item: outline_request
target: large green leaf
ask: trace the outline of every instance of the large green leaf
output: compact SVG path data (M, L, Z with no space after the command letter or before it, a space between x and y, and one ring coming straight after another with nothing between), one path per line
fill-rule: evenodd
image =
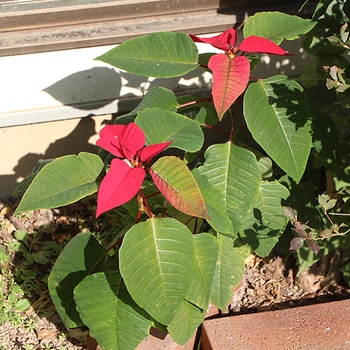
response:
M281 202L282 198L285 199L289 196L289 191L277 181L269 182L263 181L260 186L260 190L257 194L254 200L250 210L247 216L240 232L240 235L243 241L249 245L256 254L262 257L266 257L271 251L277 242L285 227L287 221L282 209Z
M60 255L51 271L48 281L49 292L58 313L67 328L73 328L84 325L76 309L76 304L73 297L73 290L86 276L95 272L103 271L104 267L107 250L101 246L91 233L80 233L69 242Z
M168 110L170 111L176 109L179 105L179 104L175 95L172 91L165 88L159 86L155 86L148 91L139 104L135 109L128 113L117 118L117 123L127 124L130 122L134 121L138 111L150 108L158 108L164 110Z
M197 68L198 66L198 53L195 45L192 40L188 35L183 33L161 32L157 32L152 34L143 36L129 40L123 43L97 58L99 60L137 75L165 78L181 76Z
M220 192L220 202L224 204L228 216L232 222L232 229L231 234L237 233L241 226L255 196L258 191L261 180L261 173L254 154L248 150L237 146L228 141L227 143L213 145L208 148L205 153L205 164L197 169L201 175L206 177L208 181L208 185L214 187L216 191L216 196Z
M175 156L164 156L156 161L149 170L153 180L157 187L165 197L175 208L184 213L191 216L200 217L205 219L209 218L205 203L198 186L191 172L185 163Z
M201 175L196 167L192 172L199 187L205 201L209 216L208 222L214 230L224 233L233 235L234 234L232 222L228 216L225 204L222 200L222 192L217 188L211 185L210 184L208 179L205 175Z
M236 247L232 238L222 235L218 233L217 237L218 247L218 255L214 277L211 292L211 302L219 308L219 309L226 310L229 301L233 294L233 290L240 282L242 278L245 266L245 261L251 251L247 245Z
M133 300L130 296L118 272L112 272L106 273L100 272L88 276L83 279L74 290L74 298L77 304L77 308L84 323L89 329L90 334L97 340L102 350L132 350L149 334L149 330L152 324L152 320Z
M201 149L204 139L204 135L199 123L182 115L177 113L156 108L150 108L138 112L135 122L144 132L146 136L146 142L149 144L162 143L160 142L172 141L170 147L175 147L190 152L195 152Z
M195 265L192 274L190 287L185 299L205 311L208 307L212 282L214 274L217 258L217 243L215 238L213 235L206 233L202 233L193 236L195 251Z
M263 12L257 13L252 16L250 16L244 26L243 32L245 38L249 36L258 36L266 38L278 44L280 44L285 39L290 40L294 40L298 38L309 31L315 26L316 22L313 22L309 19L304 19L300 17L279 12Z
M96 155L84 152L82 152L78 155L69 155L58 158L45 165L32 181L17 208L16 213L32 210L53 208L63 206L77 201L82 198L94 193L98 190L98 186L96 180L103 169L104 165L100 157Z
M120 271L129 292L138 305L144 309L160 323L167 325L171 322L182 301L185 297L189 288L194 262L194 247L192 235L186 226L171 218L153 218L135 225L126 233L122 246L119 252L120 266Z
M36 165L32 170L20 183L16 188L14 192L14 196L18 198L22 197L22 196L25 192L33 180L36 176L46 164L50 163L53 159L39 159Z
M307 162L311 147L311 119L306 96L302 87L295 81L285 76L274 76L267 79L263 79L251 84L246 91L244 98L244 115L248 127L254 138L259 144L278 165L290 176L298 182L299 182L304 172Z
M203 310L190 303L185 300L183 300L172 322L169 324L168 329L169 333L174 341L183 346L195 333L198 327L203 321L206 315L206 310Z

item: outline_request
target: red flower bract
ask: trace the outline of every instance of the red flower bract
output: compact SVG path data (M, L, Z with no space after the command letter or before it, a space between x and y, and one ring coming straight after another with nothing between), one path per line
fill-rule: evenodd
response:
M218 35L210 37L200 37L190 34L190 36L194 42L199 42L211 44L214 47L224 51L227 51L231 49L235 46L237 39L237 31L231 28Z
M127 202L135 196L139 190L145 177L146 173L144 168L152 158L164 150L171 142L167 142L151 145L144 147L146 138L142 130L134 122L127 125L106 125L100 132L100 139L95 143L120 159L113 159L109 171L102 181L98 193L96 217L109 210Z
M99 146L103 148L111 153L117 157L122 158L129 159L133 158L140 149L144 146L146 138L142 130L134 123L131 123L127 125L106 125L100 132L100 139L95 143Z
M125 161L118 159L113 159L109 171L101 183L98 194L96 217L105 212L129 201L136 195L141 186L145 176L145 170L142 168L132 168Z
M273 42L265 38L263 38L256 36L250 36L243 40L239 46L238 47L240 51L251 53L261 53L279 55L291 55L288 53L280 47Z
M239 96L246 88L249 82L250 70L249 60L242 53L263 53L279 55L287 55L289 54L273 42L265 38L254 36L250 36L243 40L241 44L235 47L237 39L237 31L232 28L218 35L210 37L199 37L194 35L190 35L193 41L198 42L206 43L225 52L225 54L217 54L212 56L209 60L208 67L213 71L213 83L212 92L214 105L220 121L224 114L236 100Z

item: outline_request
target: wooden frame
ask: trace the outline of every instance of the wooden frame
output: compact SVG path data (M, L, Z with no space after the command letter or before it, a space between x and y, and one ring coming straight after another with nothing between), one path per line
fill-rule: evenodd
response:
M262 8L266 9L270 6L279 7L286 3L282 0L155 0L100 0L88 5L89 0L50 0L31 1L35 6L30 6L27 2L23 2L21 8L19 0L14 2L10 0L0 1L0 56L20 54L113 44L117 44L133 37L156 31L166 30L190 32L194 34L207 33L223 30L243 20L247 9L253 12ZM300 4L288 6L293 12L297 11ZM53 5L59 1L61 6L49 7L49 5Z

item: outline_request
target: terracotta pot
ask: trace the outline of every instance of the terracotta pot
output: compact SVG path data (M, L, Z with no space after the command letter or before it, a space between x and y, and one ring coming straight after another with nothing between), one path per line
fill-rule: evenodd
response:
M202 350L240 350L244 349L255 350L267 349L272 350L294 350L298 349L313 350L343 350L350 349L350 299L287 309L249 314L208 319L203 322L202 329Z
M155 350L159 349L168 350L193 350L196 336L195 334L184 346L179 345L173 341L169 334L166 334L156 329L152 328L149 336L144 339L135 350Z

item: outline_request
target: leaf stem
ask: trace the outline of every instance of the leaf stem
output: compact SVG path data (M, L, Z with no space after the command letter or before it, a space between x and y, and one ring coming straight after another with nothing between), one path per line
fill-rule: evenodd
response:
M199 103L208 101L212 101L212 97L209 97L201 99L188 102L183 104L178 107L181 108L182 108L194 105Z
M207 124L204 124L204 126L215 131L220 132L228 136L232 136L230 135L232 134L226 131L212 126Z
M146 197L143 191L140 189L137 195L137 200L139 209L137 218L137 222L139 221L141 216L143 212L151 218L152 218L155 216L152 212L150 208Z

